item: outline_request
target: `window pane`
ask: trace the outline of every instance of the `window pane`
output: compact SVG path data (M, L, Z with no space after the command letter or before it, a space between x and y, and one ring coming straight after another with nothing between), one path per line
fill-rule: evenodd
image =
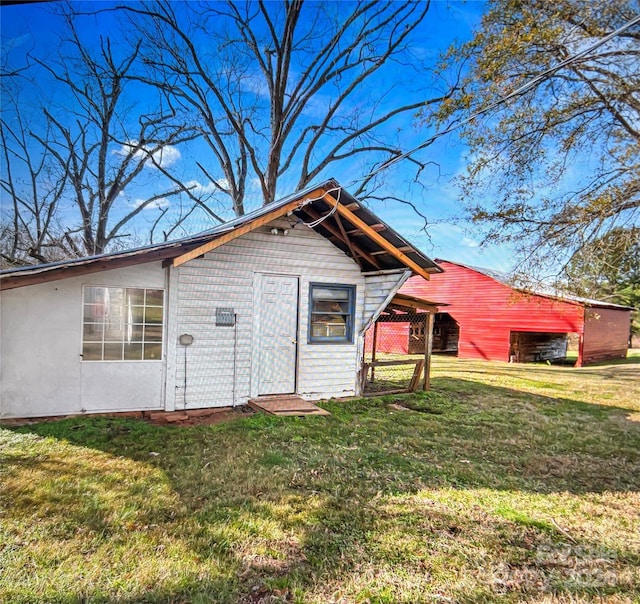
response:
M100 287L84 287L84 303L99 303L103 304L104 300L104 288Z
M104 348L104 360L122 360L123 351L123 347L122 343L105 343Z
M129 331L127 339L127 342L143 342L143 335L144 329L143 325L129 325Z
M163 300L164 294L163 290L146 290L146 306L163 306Z
M312 310L313 312L330 313L349 314L349 302L331 301L322 300L320 301L314 301Z
M86 304L84 307L84 314L83 318L85 322L102 322L104 317L104 304Z
M327 336L326 327L324 324L313 323L311 327L312 336L315 337L325 337Z
M339 337L346 337L347 333L347 325L345 321L337 322L332 322L316 321L312 323L312 335L315 337L328 337L332 338Z
M163 316L163 311L162 307L145 307L145 323L161 324Z
M133 323L144 323L144 307L140 306L130 306L128 309L128 320Z
M102 360L102 343L94 344L96 343L83 343L83 360Z
M137 305L141 306L144 305L144 289L127 289L127 303L131 305Z
M162 348L161 344L157 343L151 344L144 344L144 360L155 359L161 359Z
M124 344L124 360L142 360L142 355L143 349L142 344L136 343L132 344Z
M104 340L113 342L117 341L122 342L124 339L124 324L117 320L114 319L105 324Z
M327 324L328 337L346 337L346 323L341 324Z
M329 288L313 286L313 300L349 300L349 290L344 288Z
M104 298L105 312L107 316L114 316L121 317L123 313L124 303L124 294L122 289L118 288L106 288L104 291Z
M89 323L85 323L83 333L83 340L86 341L103 342L103 326L101 323L97 324Z
M161 325L146 325L145 328L145 334L144 339L148 342L162 342L162 333L163 329Z

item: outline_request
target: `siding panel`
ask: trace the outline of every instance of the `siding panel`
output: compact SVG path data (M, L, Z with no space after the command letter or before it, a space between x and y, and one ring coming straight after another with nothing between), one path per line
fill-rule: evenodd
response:
M172 271L179 271L179 298L177 334L188 333L194 336L194 342L187 350L186 408L191 408L243 404L252 396L256 396L257 356L260 335L255 331L254 294L256 273L264 273L293 275L299 277L299 293L297 391L303 397L313 399L354 394L358 364L357 343L342 345L309 344L307 340L309 283L314 282L336 283L356 285L356 333L361 327L364 298L364 279L356 263L328 241L303 225L293 227L281 220L237 239ZM176 344L175 359L175 405L178 410L185 407L184 349ZM215 307L231 307L237 314L236 328L215 326ZM274 236L269 231L274 226L289 229L289 236Z
M403 270L401 273L370 275L365 276L365 292L363 314L363 328L366 329L377 317L386 305L385 303L391 294L395 294L406 281L412 272Z

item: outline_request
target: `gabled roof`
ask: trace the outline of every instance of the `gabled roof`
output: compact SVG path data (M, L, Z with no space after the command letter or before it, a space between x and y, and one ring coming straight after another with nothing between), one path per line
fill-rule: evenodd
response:
M606 308L616 310L636 310L632 307L565 294L561 294L537 289L531 289L514 286L506 273L486 268L468 265L448 260L437 258L436 262L440 263L444 262L474 271L514 290L529 295L533 295L581 306L600 308Z
M320 185L303 190L264 206L252 212L199 234L170 242L155 244L124 251L33 266L21 267L0 271L0 289L8 289L160 260L176 267L286 215L293 222L301 222L327 239L357 262L363 272L383 271L407 268L427 279L431 273L443 272L441 268L343 189L333 178Z

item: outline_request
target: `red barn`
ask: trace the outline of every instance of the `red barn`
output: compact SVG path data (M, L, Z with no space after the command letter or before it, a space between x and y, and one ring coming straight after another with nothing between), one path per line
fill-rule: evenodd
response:
M500 275L491 271L442 260L437 263L446 271L441 274L434 274L429 281L416 277L411 278L401 289L401 293L440 301L446 304L434 319L433 352L448 352L466 358L520 362L558 359L566 357L568 334L576 334L579 342L579 353L577 366L602 360L626 357L630 334L631 308L603 302L574 298L563 298L516 289L508 285ZM405 325L403 334L386 334L382 341L395 342L395 349L387 352L421 352L415 347L424 349L424 337ZM402 327L392 325L387 328L398 330Z

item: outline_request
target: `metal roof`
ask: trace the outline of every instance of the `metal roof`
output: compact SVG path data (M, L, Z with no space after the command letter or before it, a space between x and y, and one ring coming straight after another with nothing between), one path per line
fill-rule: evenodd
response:
M427 273L443 272L440 267L341 187L335 180L331 179L321 184L309 187L259 208L247 214L195 235L167 242L139 247L127 250L45 264L0 270L0 289L6 289L137 264L161 260L174 259L207 243L213 241L272 214L277 217L278 211L294 202L300 201L290 213L299 221L305 224L329 240L358 263L363 272L391 270L406 267L412 263ZM334 208L338 205L343 206L339 209L351 216L354 223L359 221L365 226L346 225L350 218L342 219Z
M526 294L534 295L569 303L598 308L608 308L616 310L635 310L635 308L627 306L566 294L545 290L540 288L534 289L515 286L510 280L506 273L492 269L463 264L463 263L437 258L435 262L445 262L475 271L488 277L519 292Z

